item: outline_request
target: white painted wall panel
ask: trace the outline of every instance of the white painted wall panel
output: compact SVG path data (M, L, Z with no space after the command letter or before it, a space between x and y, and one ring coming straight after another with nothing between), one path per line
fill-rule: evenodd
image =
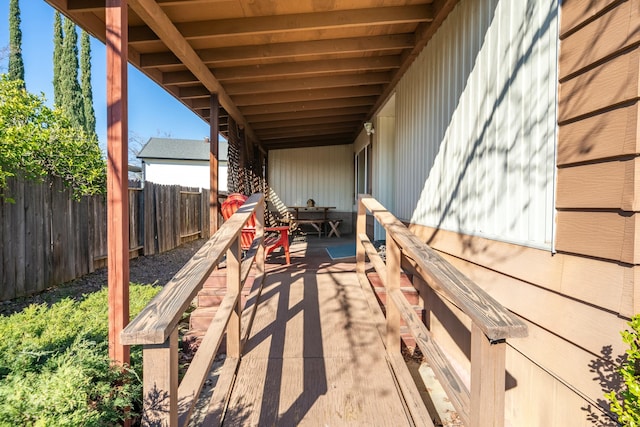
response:
M553 219L554 161L556 141L557 0L512 1L508 0L462 0L398 84L396 95L396 186L395 211L398 217L420 224L539 247L551 247Z
M144 180L164 185L179 185L187 187L193 187L209 189L210 185L209 169L209 164L207 163L192 161L168 160L157 159L143 164L144 170ZM219 167L219 191L227 191L227 165L222 163Z
M351 212L354 194L353 145L340 145L335 146L273 150L269 152L269 174L268 181L270 186L286 206L304 206L309 198L313 198L318 206L336 206L336 211Z

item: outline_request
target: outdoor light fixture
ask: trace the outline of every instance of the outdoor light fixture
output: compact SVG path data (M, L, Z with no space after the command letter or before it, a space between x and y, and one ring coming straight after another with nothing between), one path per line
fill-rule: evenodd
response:
M368 136L375 133L375 130L371 122L365 122L364 125L365 131L366 131Z

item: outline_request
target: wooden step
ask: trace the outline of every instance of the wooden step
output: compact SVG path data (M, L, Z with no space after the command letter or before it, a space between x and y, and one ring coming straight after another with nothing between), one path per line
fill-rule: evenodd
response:
M189 320L189 331L197 331L206 332L214 317L217 311L217 307L199 307L191 312Z

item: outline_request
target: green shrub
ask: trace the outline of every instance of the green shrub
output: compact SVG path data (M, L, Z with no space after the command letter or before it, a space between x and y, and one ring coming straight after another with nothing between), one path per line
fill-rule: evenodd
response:
M129 408L131 417L140 408L142 395L141 372L141 350L138 346L131 349L131 367L123 371L112 367L108 355L108 319L107 290L103 289L79 302L65 299L49 307L45 305L33 305L20 312L8 317L0 316L0 426L95 426L114 425L124 418L125 409ZM138 313L158 291L159 287L140 285L130 285L131 316Z
M627 358L618 370L624 383L623 389L617 392L613 390L605 395L609 401L611 411L618 416L618 421L623 425L627 427L640 427L640 319L640 315L635 315L629 323L631 330L626 330L621 333L624 342L630 346L626 352Z
M48 174L62 178L63 182L72 189L75 197L79 199L81 195L103 194L106 190L106 165L95 137L88 136L83 129L74 128L61 111L51 109L46 106L43 97L31 94L25 90L21 82L8 79L7 75L1 75L0 80L0 196L11 201L10 194L5 194L8 178L15 177L36 181Z

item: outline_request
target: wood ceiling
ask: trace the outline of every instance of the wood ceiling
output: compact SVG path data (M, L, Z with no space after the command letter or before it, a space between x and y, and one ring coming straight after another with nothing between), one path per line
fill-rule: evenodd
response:
M226 133L229 114L245 131L245 135L265 150L352 143L364 125L388 97L401 76L454 6L457 0L129 0L129 61L204 119L209 121L210 93L218 92L221 108L221 132ZM105 41L105 0L45 0L100 40Z

